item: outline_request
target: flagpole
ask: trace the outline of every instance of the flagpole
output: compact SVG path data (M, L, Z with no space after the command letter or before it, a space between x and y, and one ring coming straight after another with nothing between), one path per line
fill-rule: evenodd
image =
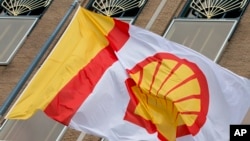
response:
M3 104L0 109L0 118L5 114L11 104L17 96L20 91L28 79L31 75L34 70L37 66L44 55L59 32L60 31L62 27L65 23L70 15L73 11L79 2L79 0L74 0L66 14L65 14L63 18L57 26L56 28L45 43L40 50L38 54L34 59L29 67L23 75L15 87L9 95Z

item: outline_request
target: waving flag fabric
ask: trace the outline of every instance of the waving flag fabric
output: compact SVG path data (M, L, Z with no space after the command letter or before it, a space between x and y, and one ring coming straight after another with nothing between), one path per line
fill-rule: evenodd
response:
M8 114L7 119L26 119L33 115L37 110L42 110L50 117L59 122L78 130L106 138L110 141L155 141L159 140L164 141L225 141L229 140L229 124L240 124L250 106L250 81L225 69L198 53L181 45L167 40L153 33L123 22L79 8L68 27L54 49L45 61Z

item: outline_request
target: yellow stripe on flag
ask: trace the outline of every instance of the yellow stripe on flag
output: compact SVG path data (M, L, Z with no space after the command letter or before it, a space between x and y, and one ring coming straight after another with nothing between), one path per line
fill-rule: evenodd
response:
M12 119L26 119L33 115L37 109L44 110L51 100L55 97L59 90L63 88L78 72L81 69L85 66L104 48L108 45L108 42L104 35L106 35L111 31L114 26L114 21L110 18L91 13L84 9L79 7L76 13L68 27L59 41L52 52L41 67L38 72L33 78L20 97L15 105L11 110L6 117ZM101 23L101 26L97 25Z

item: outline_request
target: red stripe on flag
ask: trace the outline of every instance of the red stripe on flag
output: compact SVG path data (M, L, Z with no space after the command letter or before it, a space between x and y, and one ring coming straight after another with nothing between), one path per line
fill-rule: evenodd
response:
M129 37L129 33L128 32L129 28L129 24L125 23L126 22L122 22L118 20L116 20L114 18L115 26L112 34L108 35L108 37L107 37L109 41L110 45L113 49L113 50L118 51L120 50Z
M68 125L71 119L81 105L86 99L90 95L98 81L99 81L103 74L113 63L117 61L117 58L114 53L114 49L120 49L129 38L128 34L128 26L124 28L122 23L119 21L115 21L115 25L107 37L111 43L100 52L97 55L94 59L82 69L78 73L77 75L72 78L70 82L65 85L59 92L56 96L46 108L44 111L49 117L66 125Z

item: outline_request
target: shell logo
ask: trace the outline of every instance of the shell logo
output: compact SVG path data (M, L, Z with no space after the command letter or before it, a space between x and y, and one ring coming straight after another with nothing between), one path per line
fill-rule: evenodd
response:
M157 133L158 137L161 141L174 141L178 137L186 135L196 135L205 123L208 110L209 96L207 81L205 76L196 64L180 58L172 54L166 53L160 53L147 58L143 61L139 63L132 69L128 71L130 78L126 80L126 85L130 95L130 99L124 119L140 126L146 129L148 133Z

